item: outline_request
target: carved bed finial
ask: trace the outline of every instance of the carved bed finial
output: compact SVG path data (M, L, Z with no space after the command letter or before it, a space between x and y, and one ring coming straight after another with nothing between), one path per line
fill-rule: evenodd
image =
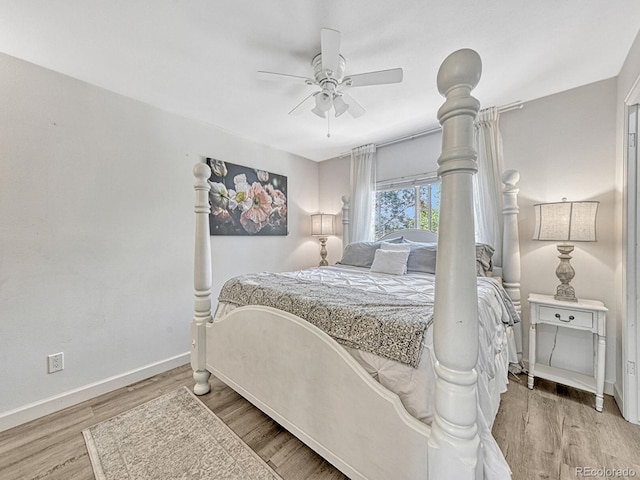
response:
M193 172L194 176L198 179L202 179L206 180L210 177L211 173L211 169L210 168L207 164L199 162L195 164L193 168Z
M502 179L503 184L505 184L505 192L509 188L517 188L516 186L520 179L520 172L514 169L510 169L503 172Z
M475 51L468 49L463 49L452 53L443 62L438 72L437 81L439 92L447 98L438 111L438 119L443 128L443 143L442 152L438 160L438 175L443 176L453 171L466 170L472 173L477 172L477 154L473 140L473 123L480 108L480 102L469 93L478 84L482 69L482 64L479 56Z
M473 50L469 49L462 49L452 53L443 61L438 72L437 79L438 90L443 96L448 97L449 91L454 88L461 87L466 87L469 91L475 88L479 82L482 71L482 63L479 54Z

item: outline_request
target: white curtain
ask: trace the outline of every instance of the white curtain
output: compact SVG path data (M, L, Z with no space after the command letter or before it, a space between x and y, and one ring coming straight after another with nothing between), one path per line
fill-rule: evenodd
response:
M375 192L376 172L375 145L371 144L358 147L351 150L351 205L350 242L366 241L370 241L374 239L374 212Z
M502 138L499 127L499 119L500 115L496 106L479 111L476 123L476 146L478 154L478 174L474 176L474 201L476 229L476 238L478 242L489 244L495 248L493 259L495 265L502 265L502 191L501 174L503 166Z

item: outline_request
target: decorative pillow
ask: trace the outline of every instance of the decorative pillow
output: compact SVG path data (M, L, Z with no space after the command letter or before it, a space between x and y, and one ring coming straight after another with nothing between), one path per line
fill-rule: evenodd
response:
M344 251L342 259L337 263L339 264L360 267L370 268L373 262L376 250L378 250L383 242L377 241L379 242L355 242L347 245ZM404 237L399 237L384 243L401 243Z
M411 247L408 243L393 243L385 241L383 241L380 248L383 250L392 251L410 251Z
M410 246L410 253L408 258L407 267L407 272L418 272L435 274L436 268L437 244L433 243L423 243L413 242Z
M406 273L407 269L407 261L410 251L397 251L379 249L375 251L374 260L371 266L371 272L384 273L396 275L402 275Z
M492 257L494 253L494 248L486 244L476 243L476 260L477 276L491 276L492 272Z
M409 245L411 249L407 265L407 272L419 272L435 274L436 259L437 253L437 243L423 243L404 240L404 243ZM476 268L478 276L491 276L492 272L492 257L495 250L490 245L478 243L476 245Z

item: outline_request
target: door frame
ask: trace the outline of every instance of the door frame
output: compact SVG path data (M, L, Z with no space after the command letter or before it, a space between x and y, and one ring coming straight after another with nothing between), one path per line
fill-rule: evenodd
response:
M639 142L640 125L637 123L640 118L640 107L635 120L635 147L630 146L630 131L634 126L630 124L629 116L633 106L640 103L640 75L634 83L624 102L624 137L623 141L624 171L624 186L623 203L624 209L623 232L624 243L623 248L623 287L625 291L623 298L625 314L622 323L621 341L622 345L622 365L623 387L622 412L625 419L633 423L640 424L640 385L638 381L638 369L640 365L640 359L638 347L640 343L640 331L637 320L640 309L640 290L638 245L640 241L640 222L637 217L640 210L640 196L637 191L640 185ZM635 367L634 372L629 367L632 362ZM630 150L635 158L630 158Z

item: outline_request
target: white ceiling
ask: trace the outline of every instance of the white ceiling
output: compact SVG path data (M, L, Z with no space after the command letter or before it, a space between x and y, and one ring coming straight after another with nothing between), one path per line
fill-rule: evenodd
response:
M0 51L187 117L197 119L249 139L314 160L326 160L365 143L379 143L437 126L436 112L442 101L434 81L441 61L452 51L465 47L476 49L483 59L483 79L474 94L485 107L533 99L617 75L640 26L640 0L406 0L402 1L380 0L0 0ZM368 112L357 120L346 114L331 120L331 138L326 138L327 122L308 111L295 117L286 114L317 87L264 81L256 78L257 69L312 77L311 58L320 51L320 30L323 26L341 31L341 53L347 60L347 75L402 66L405 80L400 84L354 88L349 92Z

